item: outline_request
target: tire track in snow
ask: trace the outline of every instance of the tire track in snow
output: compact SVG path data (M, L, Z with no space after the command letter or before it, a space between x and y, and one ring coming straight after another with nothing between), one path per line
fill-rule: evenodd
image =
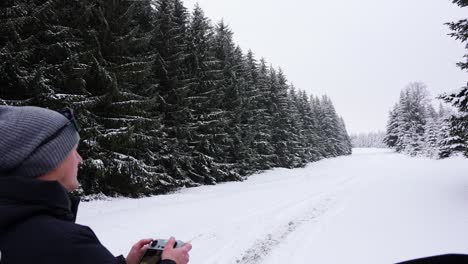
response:
M300 217L291 220L276 230L265 237L256 241L252 247L244 252L240 258L236 260L237 263L246 264L255 264L259 263L277 246L288 237L287 236L295 231L299 227L305 223L315 220L327 212L334 205L335 199L331 194L319 200L320 201L314 200L314 203L306 213Z

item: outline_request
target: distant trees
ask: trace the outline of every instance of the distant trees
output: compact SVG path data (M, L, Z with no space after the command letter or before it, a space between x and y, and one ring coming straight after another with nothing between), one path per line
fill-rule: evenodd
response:
M351 134L350 139L351 137L352 146L355 148L385 148L389 147L384 143L385 136L386 136L385 132L370 132L372 133L367 133Z
M280 166L290 168L303 166L309 162L351 153L351 143L342 118L338 116L330 99L311 96L289 83L284 72L271 66L263 59L257 60L252 50L245 53L233 42L231 29L222 21L214 25L205 17L201 8L197 6L190 14L180 0L142 0L138 1L70 0L34 0L25 2L12 0L0 2L0 104L17 105L34 105L57 109L67 106L74 108L82 128L82 140L79 150L85 159L81 171L82 194L96 194L136 196L163 193L185 186L194 186L242 179L253 172Z
M411 84L403 90L398 103L394 107L390 113L386 134L384 141L390 147L394 148L399 152L403 152L412 155L423 155L436 158L445 158L457 153L461 153L468 157L468 86L463 87L457 92L441 95L439 98L452 105L459 111L455 112L440 105L438 112L427 101L427 94L423 84L415 84ZM465 44L466 49L468 50L468 19L463 19L457 22L446 23L452 31L451 36ZM463 70L468 70L468 55L465 55L465 61L460 62L456 65ZM462 7L468 7L468 0L452 0L452 2Z
M384 140L385 144L399 152L405 153L413 156L418 155L423 155L435 158L444 156L443 151L446 145L447 122L450 117L451 111L440 104L437 112L433 107L425 84L417 82L410 84L401 92L399 102L395 105L390 113Z

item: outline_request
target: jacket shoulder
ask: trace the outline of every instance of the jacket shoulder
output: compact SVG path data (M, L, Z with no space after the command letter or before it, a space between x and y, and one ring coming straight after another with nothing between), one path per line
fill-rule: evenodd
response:
M68 245L76 240L87 239L91 241L94 240L98 241L97 237L89 227L77 224L73 222L66 221L47 215L37 215L21 222L11 228L7 233L11 233L12 237L17 237L18 239L25 238L32 241L45 240L48 242L60 241L64 245Z
M11 229L7 231L0 241L0 248L6 264L8 264L9 254L11 259L16 259L30 258L31 260L38 259L44 260L38 263L68 263L72 264L79 263L119 263L115 257L101 244L95 234L89 227L62 220L46 215L38 215L20 223ZM15 261L10 263L24 263ZM23 250L27 252L25 257Z

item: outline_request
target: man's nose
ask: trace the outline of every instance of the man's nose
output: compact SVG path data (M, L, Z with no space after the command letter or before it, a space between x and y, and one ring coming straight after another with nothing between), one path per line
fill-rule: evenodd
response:
M82 159L81 155L77 152L76 153L77 157L79 161L79 164L82 164L83 159Z

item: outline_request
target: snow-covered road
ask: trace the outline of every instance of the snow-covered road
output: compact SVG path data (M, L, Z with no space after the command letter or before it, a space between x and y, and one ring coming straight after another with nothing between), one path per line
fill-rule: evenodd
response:
M106 246L115 254L126 254L133 243L142 238L166 238L172 235L181 240L192 241L191 264L260 263L268 264L291 263L360 263L391 263L417 257L451 252L468 253L468 160L461 158L442 160L431 160L423 158L412 158L385 150L355 149L352 156L330 159L310 164L306 168L290 170L278 169L252 176L247 181L185 189L173 194L141 199L113 199L109 201L98 201L82 204L77 222L91 227Z

